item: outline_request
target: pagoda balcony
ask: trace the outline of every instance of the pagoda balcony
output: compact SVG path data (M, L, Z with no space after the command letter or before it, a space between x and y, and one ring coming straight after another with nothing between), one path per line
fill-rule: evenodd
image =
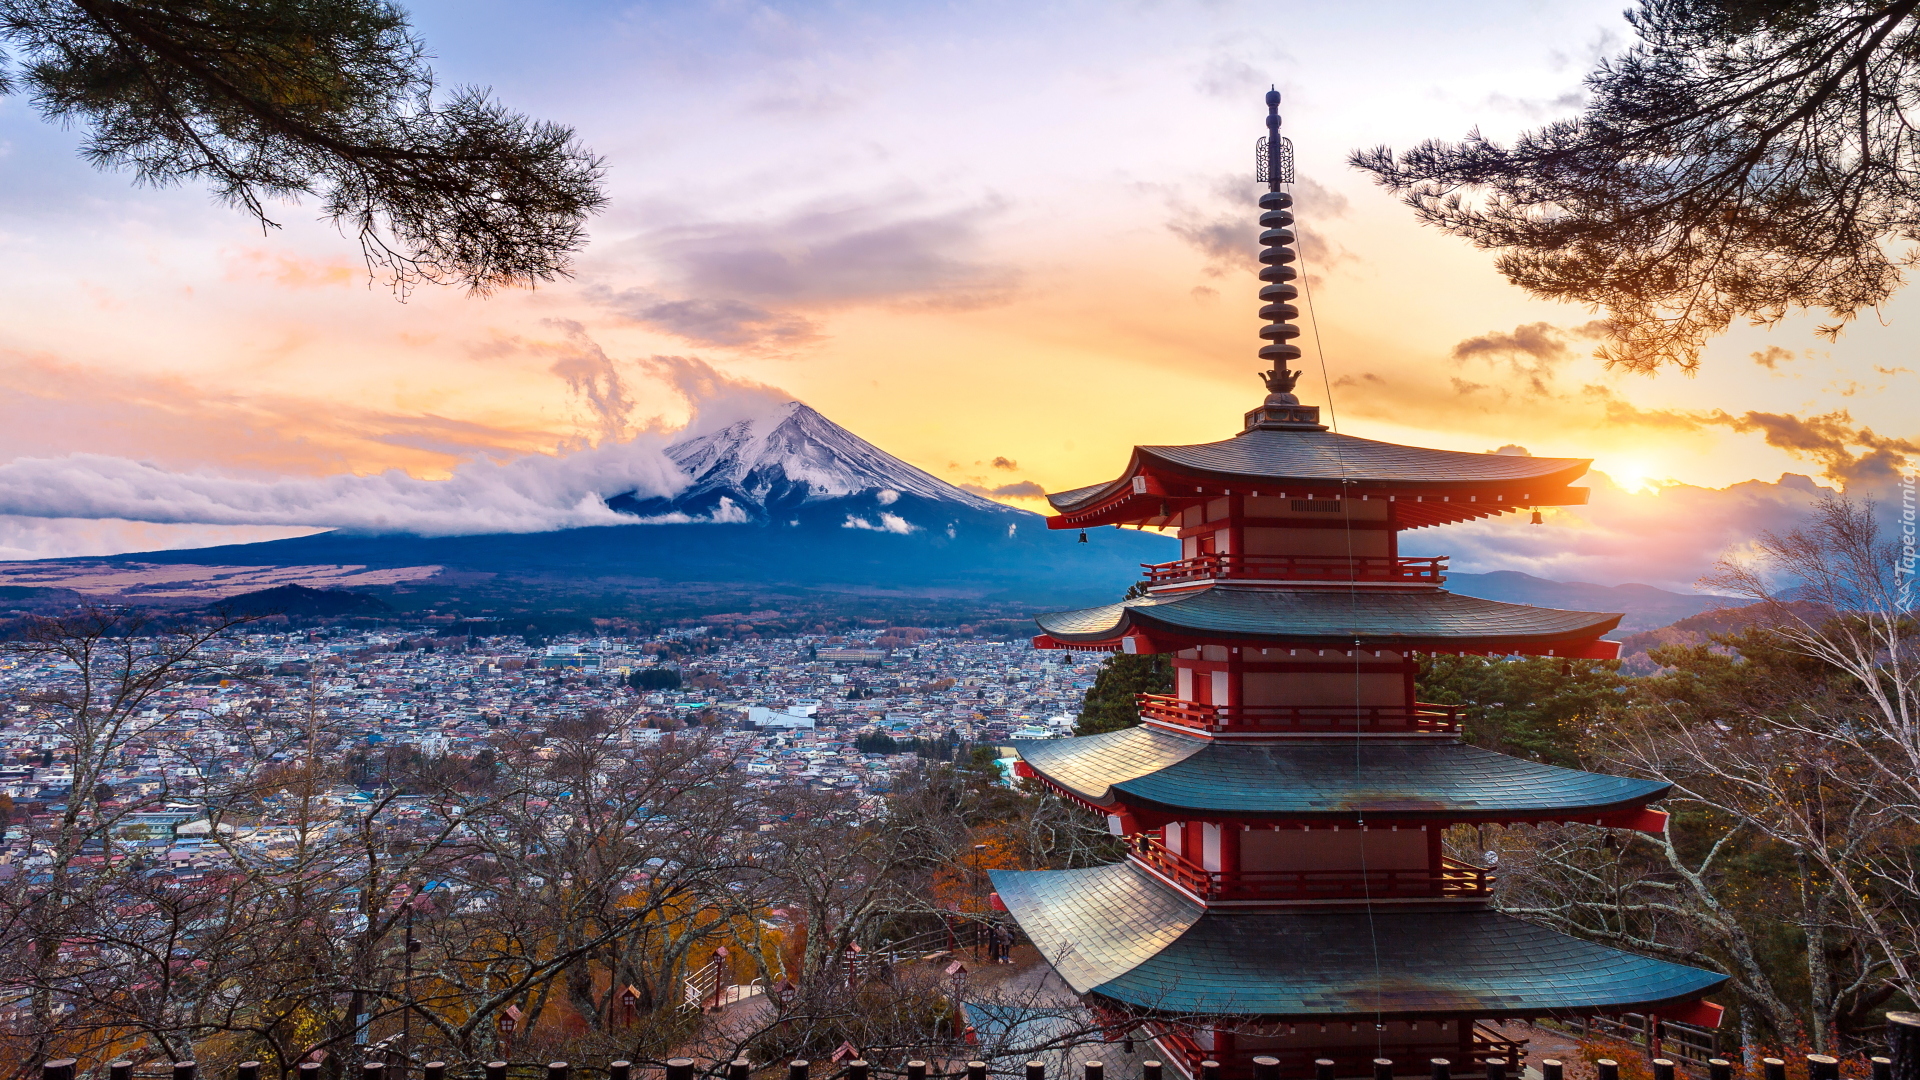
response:
M1292 584L1411 584L1436 586L1443 583L1446 557L1412 558L1364 556L1348 557L1324 556L1277 556L1210 553L1163 564L1142 564L1149 587L1218 580L1251 581Z
M1279 1059L1281 1075L1300 1076L1316 1073L1316 1059L1332 1059L1336 1077L1368 1077L1377 1075L1376 1058L1404 1064L1400 1075L1422 1075L1434 1057L1450 1059L1452 1076L1485 1076L1488 1058L1501 1058L1510 1077L1521 1072L1526 1058L1528 1040L1516 1040L1495 1029L1470 1021L1453 1021L1470 1024L1464 1061L1457 1035L1430 1022L1419 1026L1434 1029L1431 1041L1413 1042L1404 1033L1389 1042L1368 1041L1354 1046L1309 1045L1298 1047L1263 1045L1228 1051L1203 1047L1189 1029L1170 1025L1153 1036L1164 1051L1183 1060L1188 1076L1201 1076L1204 1061L1218 1061L1225 1076L1252 1076L1254 1056L1269 1056ZM1321 1029L1323 1025L1302 1023L1296 1026L1302 1034ZM1327 1026L1351 1031L1351 1021L1337 1021Z
M1457 734L1465 707L1416 702L1411 710L1402 706L1287 706L1202 704L1170 695L1142 694L1135 697L1142 718L1210 733L1255 734Z
M1205 870L1179 857L1152 835L1141 834L1134 839L1133 858L1205 901L1271 902L1361 899L1448 898L1489 898L1495 877L1488 869L1443 856L1438 872L1430 869L1390 870L1239 871L1232 874Z

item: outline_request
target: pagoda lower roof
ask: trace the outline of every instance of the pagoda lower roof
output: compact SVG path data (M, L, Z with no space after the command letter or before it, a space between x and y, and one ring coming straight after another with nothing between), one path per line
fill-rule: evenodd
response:
M1136 632L1146 636L1159 652L1197 644L1275 644L1308 647L1352 646L1437 651L1584 655L1602 635L1618 626L1622 614L1553 609L1504 603L1434 590L1301 589L1216 585L1177 592L1154 594L1103 606L1044 614L1035 619L1048 637L1061 644L1112 644Z
M1191 817L1251 820L1353 820L1357 817L1394 820L1496 821L1507 820L1592 820L1638 809L1664 796L1670 785L1562 768L1516 758L1455 741L1426 738L1291 737L1259 741L1205 739L1143 725L1103 734L1017 744L1022 759L1041 776L1094 807L1133 810L1174 821Z
M1128 863L1079 870L990 872L999 897L1048 962L1077 993L1101 996L1137 1011L1179 1015L1254 1016L1303 1020L1364 1015L1381 1019L1529 1017L1623 1011L1653 1012L1698 998L1727 981L1724 975L1635 955L1571 937L1480 906L1413 905L1254 911L1208 910L1191 903Z
M1116 480L1049 495L1050 504L1063 515L1081 512L1123 492L1140 473L1303 490L1328 486L1349 492L1392 491L1413 495L1482 488L1490 492L1496 488L1516 502L1544 501L1586 472L1591 460L1454 452L1380 442L1321 430L1254 429L1220 442L1180 446L1159 445L1137 446L1126 471Z

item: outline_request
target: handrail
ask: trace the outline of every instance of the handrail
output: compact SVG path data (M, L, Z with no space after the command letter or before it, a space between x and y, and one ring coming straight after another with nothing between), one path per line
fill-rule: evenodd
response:
M1239 871L1231 874L1205 870L1179 857L1153 836L1142 834L1135 838L1135 856L1197 896L1209 900L1270 900L1432 897L1482 897L1490 895L1494 876L1488 869L1443 856L1440 869L1372 870Z
M1502 1057L1511 1065L1524 1060L1528 1040L1513 1040L1472 1021L1455 1021L1470 1025L1466 1062L1458 1060L1458 1044L1448 1035L1418 1041L1402 1036L1356 1046L1275 1046L1240 1048L1227 1052L1201 1046L1190 1029L1170 1024L1151 1033L1167 1054L1177 1055L1186 1063L1188 1075L1200 1076L1202 1061L1215 1060L1244 1076L1255 1054L1277 1058L1285 1075L1316 1072L1314 1059L1324 1057L1333 1059L1337 1076L1364 1076L1372 1072L1376 1058L1409 1063L1430 1059L1439 1053L1453 1059L1456 1067L1484 1068L1487 1058Z
M1138 694L1135 700L1143 719L1161 721L1208 732L1277 733L1336 732L1457 733L1466 707L1416 702L1411 709L1401 706L1297 706L1211 705L1163 694Z
M1436 585L1444 581L1447 557L1323 556L1278 556L1223 553L1205 553L1193 557L1160 564L1142 564L1149 585L1212 579L1262 579L1293 582L1406 582Z

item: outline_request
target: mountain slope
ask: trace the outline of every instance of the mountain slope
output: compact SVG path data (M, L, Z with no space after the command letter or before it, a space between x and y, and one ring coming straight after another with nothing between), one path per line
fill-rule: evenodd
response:
M809 519L839 526L836 515L845 514L867 519L883 531L903 531L897 524L891 530L875 515L886 514L904 520L895 508L902 500L921 509L953 507L999 516L1020 512L963 490L885 453L797 400L770 415L742 420L721 430L672 445L665 453L691 477L688 486L672 498L643 498L630 491L607 499L610 508L646 519L685 518L718 522L741 521L798 523Z
M534 533L431 537L330 533L265 543L119 556L115 562L215 565L417 567L439 576L407 586L532 590L573 594L599 590L653 596L761 586L853 593L873 592L1067 606L1110 601L1139 576L1139 563L1177 559L1178 544L1170 535L1097 529L1081 544L1078 531L1050 531L1043 516L976 496L893 457L801 403L793 401L774 413L676 444L667 452L688 474L688 485L672 498L642 498L631 492L611 494L606 504L634 517L634 524Z
M1582 582L1557 582L1514 571L1498 571L1481 574L1448 572L1445 587L1450 591L1489 600L1588 611L1622 612L1627 614L1614 636L1652 629L1719 608L1736 606L1746 602L1733 597L1681 594L1638 583L1607 586Z

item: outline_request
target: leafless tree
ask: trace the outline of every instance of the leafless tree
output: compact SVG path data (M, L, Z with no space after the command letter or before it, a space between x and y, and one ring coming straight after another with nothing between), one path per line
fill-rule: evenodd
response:
M1712 646L1669 647L1655 654L1671 671L1641 682L1636 702L1593 730L1593 750L1607 766L1673 784L1669 807L1679 816L1660 837L1630 836L1618 859L1601 858L1593 833L1573 828L1534 834L1503 859L1503 904L1513 911L1637 948L1726 969L1746 1005L1742 1023L1759 1022L1775 1040L1806 1039L1825 1050L1892 996L1915 994L1920 932L1920 738L1912 603L1896 549L1880 538L1871 508L1836 497L1824 502L1807 528L1759 537L1752 560L1725 562L1709 583L1755 600L1761 625ZM1796 970L1783 971L1764 955L1782 927L1798 939ZM1805 981L1805 1001L1791 1001L1788 987Z

